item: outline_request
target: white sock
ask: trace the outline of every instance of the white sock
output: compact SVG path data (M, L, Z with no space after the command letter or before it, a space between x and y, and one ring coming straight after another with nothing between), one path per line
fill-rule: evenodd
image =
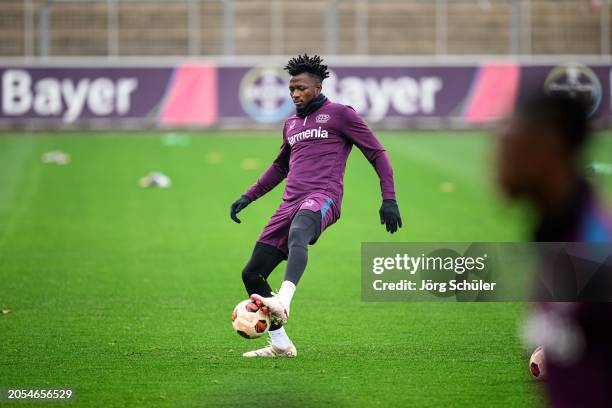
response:
M285 331L284 327L282 327L273 331L269 331L270 338L273 345L278 348L283 350L287 349L290 345L290 340Z
M283 305L288 309L290 308L290 304L296 289L296 286L290 281L286 280L282 282L278 295Z

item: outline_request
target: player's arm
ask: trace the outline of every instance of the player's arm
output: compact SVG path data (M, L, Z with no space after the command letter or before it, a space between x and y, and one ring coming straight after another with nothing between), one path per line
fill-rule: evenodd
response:
M395 195L393 170L388 156L383 146L365 122L351 107L347 107L344 111L344 134L352 143L358 147L374 168L379 178L382 198L383 202L379 212L381 224L385 224L387 230L391 233L396 232L398 228L402 227L402 222Z
M242 222L237 218L236 214L246 207L253 201L264 195L278 185L287 176L289 169L290 146L284 141L277 156L271 165L257 181L237 200L230 206L230 216L236 223Z

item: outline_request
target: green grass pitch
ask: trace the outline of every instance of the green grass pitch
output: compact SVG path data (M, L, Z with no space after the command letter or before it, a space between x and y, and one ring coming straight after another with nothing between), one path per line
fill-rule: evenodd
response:
M360 301L360 242L365 241L523 241L528 227L520 211L501 204L492 186L491 137L485 134L454 133L380 132L395 169L396 187L405 228L389 236L378 222L379 184L373 169L355 148L347 165L342 218L311 248L308 268L295 295L288 331L300 353L294 360L245 360L240 354L265 342L244 340L231 331L231 308L246 296L239 275L261 230L280 201L281 186L240 213L241 226L230 221L229 205L259 176L277 152L281 139L262 133L209 133L193 136L189 146L167 147L158 133L136 135L100 134L4 135L0 137L0 308L11 312L0 315L0 387L35 388L74 387L80 404L91 406L250 406L254 404L291 407L430 406L528 406L540 403L539 386L531 380L516 329L526 305L514 303L365 303ZM167 190L138 188L138 178L155 169L170 175L174 184ZM63 166L41 164L41 153L58 148L71 154L71 164ZM600 137L593 149L593 160L606 161L612 154L612 137ZM280 266L271 277L273 286L279 286L283 272ZM610 175L597 176L611 197Z

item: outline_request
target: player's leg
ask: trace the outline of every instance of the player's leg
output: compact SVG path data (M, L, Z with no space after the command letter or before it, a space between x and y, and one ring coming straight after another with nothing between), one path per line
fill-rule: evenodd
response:
M322 215L321 211L299 210L291 223L288 236L288 257L284 280L276 297L268 297L255 295L251 296L252 299L269 307L273 316L283 323L287 321L291 302L296 286L305 270L308 258L308 245L315 242L321 232L321 223Z
M296 287L306 268L308 260L308 245L315 243L321 232L321 220L322 216L320 211L300 210L292 222L289 233L288 244L289 254L283 282L279 291L278 296L285 307L289 310L291 301Z
M258 294L268 297L272 296L271 288L266 279L281 261L285 259L285 254L274 246L265 243L257 242L252 255L249 261L243 270L242 277L245 287L249 295ZM296 357L297 351L287 335L284 329L280 324L272 323L270 327L269 333L272 345L245 353L242 356L249 357Z
M243 271L243 280L249 294L254 296L273 297L267 278L280 262L286 258L287 236L291 221L290 217L291 209L282 205L273 216L259 238L252 255L251 259ZM293 357L297 356L297 351L281 324L272 322L269 332L271 344L266 347L244 353L243 357Z
M250 259L242 272L242 280L249 295L257 294L266 297L272 296L272 291L267 279L272 272L285 258L285 254L277 248L269 244L257 242ZM277 323L272 323L270 327L270 333L275 332L283 326ZM283 346L285 342L281 342L278 346Z
M267 297L272 295L271 288L267 281L267 279L271 273L285 257L285 254L277 248L269 244L257 242L250 259L242 271L242 279L249 296L253 294L259 294Z

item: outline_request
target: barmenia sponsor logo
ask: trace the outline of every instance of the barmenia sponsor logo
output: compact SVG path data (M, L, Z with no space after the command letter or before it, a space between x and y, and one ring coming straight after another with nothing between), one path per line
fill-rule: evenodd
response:
M288 141L291 146L297 142L301 141L305 139L314 138L328 138L328 131L319 127L315 129L309 129L288 137Z

